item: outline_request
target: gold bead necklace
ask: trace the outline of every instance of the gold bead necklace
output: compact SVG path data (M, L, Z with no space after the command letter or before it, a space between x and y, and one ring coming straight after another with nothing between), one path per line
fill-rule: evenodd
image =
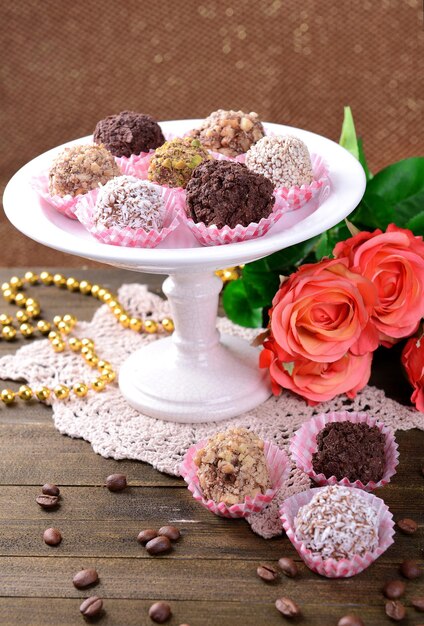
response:
M22 278L14 276L0 287L7 303L18 305L19 309L14 318L7 313L0 314L0 338L9 341L14 340L18 333L29 339L38 333L43 336L47 336L54 352L62 352L67 349L80 354L87 364L97 371L95 377L88 382L77 382L71 386L59 384L52 388L43 386L33 389L26 385L21 385L17 392L7 388L0 390L0 400L7 405L11 405L18 399L26 402L34 399L43 402L53 396L59 400L67 400L71 394L81 398L86 396L90 391L99 392L115 381L116 373L109 362L101 359L96 353L94 342L90 339L73 336L72 332L77 320L75 316L70 314L54 317L52 323L40 317L41 311L40 303L35 299L27 296L23 291L27 285L41 284L69 290L93 297L106 304L122 327L140 333L154 334L164 332L169 334L174 331L173 319L166 317L158 321L133 317L126 311L115 295L105 288L85 280L79 281L72 277L67 278L61 274L53 275L47 271L41 272L39 276L29 270Z

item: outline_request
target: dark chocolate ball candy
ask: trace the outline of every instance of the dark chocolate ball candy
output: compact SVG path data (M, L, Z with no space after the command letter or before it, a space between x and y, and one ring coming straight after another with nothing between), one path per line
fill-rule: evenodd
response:
M216 160L204 162L194 170L193 175L186 187L186 198L190 216L196 222L204 222L207 226L216 225L219 229L226 225L232 228L239 224L246 226L253 222L259 222L261 218L267 218L272 211L275 201L272 182L262 175L248 170L246 166L237 162Z
M94 141L99 144L104 144L111 153L115 156L121 157L122 156L129 157L133 154L137 155L143 152L147 152L160 146L164 143L165 139L159 125L150 115L138 113L131 111L123 111L118 114L109 116L97 123L94 132Z

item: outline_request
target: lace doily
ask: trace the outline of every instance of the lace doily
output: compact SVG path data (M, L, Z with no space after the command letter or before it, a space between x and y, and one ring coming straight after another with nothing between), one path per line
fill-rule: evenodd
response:
M318 413L349 408L356 411L367 410L394 429L424 428L424 420L421 414L386 397L383 391L369 386L362 390L352 402L342 396L315 407L308 407L304 401L287 392L278 398L271 398L256 409L232 419L216 423L194 424L181 424L163 421L148 417L131 408L121 395L117 383L98 394L93 393L83 399L73 397L66 401L51 400L54 424L60 433L76 438L82 438L90 442L94 451L102 456L117 459L132 459L146 462L162 472L178 476L178 467L188 447L197 441L232 426L247 426L255 430L263 439L273 441L286 450L290 438L301 423ZM48 340L41 340L20 348L14 355L8 355L0 359L0 379L27 380L31 386L42 385L53 386L60 383L70 385L79 380L90 380L94 371L76 354L70 351L59 353L53 352ZM95 313L91 322L79 322L74 329L76 336L93 338L100 358L110 361L116 370L133 351L157 339L157 335L137 334L118 325L107 306L103 305ZM266 538L281 534L281 527L278 517L278 504L288 496L309 487L309 478L293 468L287 486L277 494L272 503L260 513L252 515L248 520L255 532ZM145 285L127 284L119 289L119 298L125 308L133 315L144 318L150 315L156 319L170 315L168 302L149 292ZM257 334L257 330L242 328L223 318L218 318L218 327L220 331L251 339Z

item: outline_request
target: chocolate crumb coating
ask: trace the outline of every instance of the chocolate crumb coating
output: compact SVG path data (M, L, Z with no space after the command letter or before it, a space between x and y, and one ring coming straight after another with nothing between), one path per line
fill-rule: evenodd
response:
M272 212L275 200L273 193L274 188L270 180L261 175L251 171L244 165L236 162L215 160L203 163L194 170L193 175L186 187L186 200L190 215L195 222L203 222L208 226L214 225L220 228L226 225L232 228L239 224L246 226L253 222L259 222L261 218L266 218Z
M370 481L378 482L383 476L385 464L385 437L376 426L371 427L364 423L353 423L349 421L328 423L318 434L317 439L318 448L312 457L313 470L317 473L322 473L328 478L334 475L339 481L346 477L352 482L359 480L365 484Z
M150 115L137 113L132 111L123 111L118 114L109 116L97 123L94 132L94 139L95 143L102 143L114 156L121 157L130 157L132 154L137 155L143 152L147 152L162 145L165 141L162 131L159 125Z

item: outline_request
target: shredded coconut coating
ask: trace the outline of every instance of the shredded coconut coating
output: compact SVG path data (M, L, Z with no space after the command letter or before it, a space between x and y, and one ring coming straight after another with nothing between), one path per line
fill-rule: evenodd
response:
M250 170L263 175L272 181L275 187L285 187L300 186L304 184L309 184L313 182L313 175L310 155L307 147L304 142L297 138L292 136L286 136L272 137L268 136L263 138L250 148L246 155L246 165Z
M104 185L112 178L122 174L112 155L103 145L78 145L63 150L54 160L49 171L49 194L59 196L84 194L100 185Z
M211 160L213 158L205 148L201 144L199 140L188 137L183 138L176 138L165 143L155 151L150 161L148 176L150 180L169 187L180 187L185 188L191 178L195 168L205 161Z
M254 112L246 113L242 111L225 110L219 109L208 116L204 121L200 128L191 131L192 136L198 137L203 145L210 150L221 153L227 156L232 157L245 153L249 148L264 136L264 129L259 119L258 114Z
M130 176L119 176L108 182L100 191L97 199L95 211L95 222L103 224L106 228L120 227L142 228L146 231L159 230L163 227L163 218L165 210L161 195L157 189L149 182Z
M324 488L313 497L309 503L300 508L294 521L294 525L296 538L315 554L320 556L324 559L334 558L335 559L350 558L356 555L362 556L368 551L372 552L379 546L377 514L373 507L369 505L363 496L350 488L335 485Z
M246 496L253 497L260 493L265 493L271 486L264 453L264 442L254 433L242 428L235 428L215 435L209 439L205 447L197 452L194 461L198 468L199 483L205 498L210 499L218 503L223 502L229 506L243 501Z

